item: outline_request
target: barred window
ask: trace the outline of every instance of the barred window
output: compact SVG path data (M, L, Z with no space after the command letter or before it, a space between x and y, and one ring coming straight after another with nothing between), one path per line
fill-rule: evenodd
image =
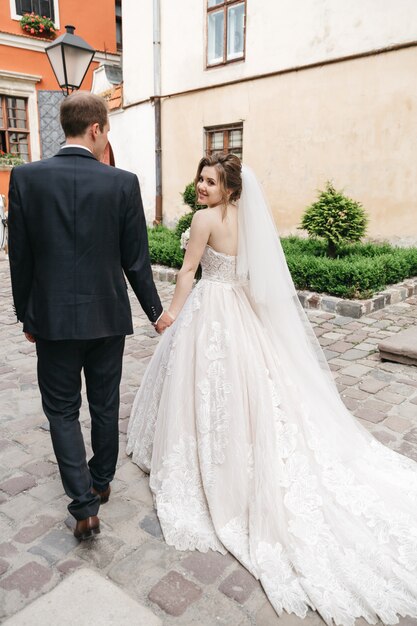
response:
M209 127L205 128L205 152L207 156L218 153L232 153L242 159L243 149L243 124L240 123L222 126Z
M245 30L246 0L207 0L207 67L223 64L238 60L243 59L245 55Z
M55 21L54 0L15 0L16 4L16 11L17 15L22 15L33 12L38 15L45 16L49 18L53 21Z
M2 152L21 156L26 163L30 160L28 119L27 108L27 99L18 97L8 96L0 96L1 109L0 122L0 148Z
M116 25L116 36L117 50L122 52L122 0L115 0Z

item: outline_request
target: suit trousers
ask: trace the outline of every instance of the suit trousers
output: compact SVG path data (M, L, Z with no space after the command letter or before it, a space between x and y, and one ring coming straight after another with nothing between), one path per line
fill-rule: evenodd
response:
M38 362L38 381L42 399L43 410L49 422L52 442L65 492L73 500L67 508L77 521L97 514L100 504L99 497L91 493L92 486L98 491L104 491L114 476L118 454L118 422L120 397L119 392L125 336L114 336L89 340L58 340L54 341L37 338L36 343ZM79 412L81 405L81 373L83 369L91 421L91 446L94 454L87 464L84 442L79 421Z

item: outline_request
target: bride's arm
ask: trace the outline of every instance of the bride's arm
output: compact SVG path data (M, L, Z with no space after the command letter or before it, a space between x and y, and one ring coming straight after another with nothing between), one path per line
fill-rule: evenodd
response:
M175 291L171 304L168 310L168 313L174 320L181 310L192 288L194 277L198 266L209 238L211 229L210 226L210 215L208 210L200 210L195 213L192 221L189 240L184 258L183 264L177 276Z

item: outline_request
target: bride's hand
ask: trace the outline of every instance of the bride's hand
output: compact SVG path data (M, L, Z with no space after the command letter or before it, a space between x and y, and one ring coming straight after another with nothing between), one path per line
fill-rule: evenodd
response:
M155 323L155 328L158 333L158 334L162 334L173 322L174 321L172 315L165 311L163 313L156 324Z

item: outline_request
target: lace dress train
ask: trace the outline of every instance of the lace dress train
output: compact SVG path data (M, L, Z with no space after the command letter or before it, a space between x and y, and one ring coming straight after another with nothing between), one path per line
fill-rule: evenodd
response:
M397 615L417 617L417 464L383 446L349 417L337 418L346 410L340 400L336 407L331 440L328 425L312 419L309 400L287 375L285 364L271 347L268 336L252 305L246 284L236 278L236 258L221 254L207 246L202 259L203 277L191 293L178 319L164 334L149 365L133 406L129 425L127 450L135 463L148 473L160 523L167 543L183 550L231 552L262 584L277 614L285 610L304 618L309 608L317 610L328 624L353 625L356 618L363 617L369 622L398 623ZM344 420L352 420L353 434L344 446Z

